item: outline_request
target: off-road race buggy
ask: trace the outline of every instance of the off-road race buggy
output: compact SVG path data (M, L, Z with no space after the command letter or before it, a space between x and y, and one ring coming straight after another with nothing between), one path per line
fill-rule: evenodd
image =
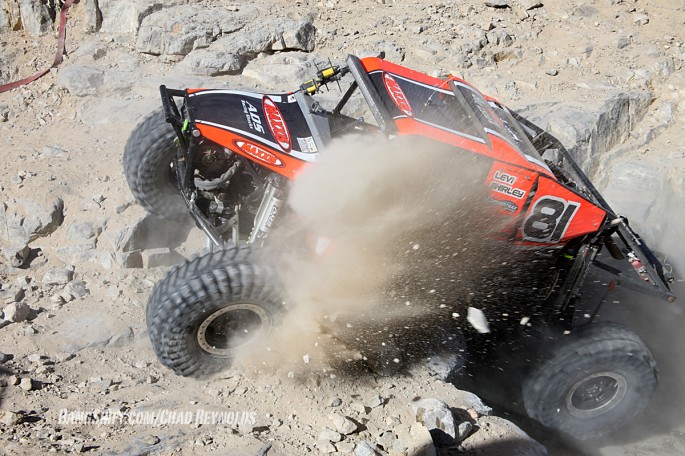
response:
M615 324L594 322L601 302L591 309L578 306L585 278L592 266L615 276L610 286L619 284L672 302L675 298L668 286L672 278L627 221L612 210L559 141L529 121L457 77L438 79L374 57L360 59L350 54L343 65L328 65L292 93L264 94L237 90L160 88L163 108L149 116L135 129L127 143L124 158L125 175L136 201L151 213L165 219L180 219L189 213L214 246L209 252L173 268L156 286L147 306L147 324L153 348L161 362L179 375L201 375L228 367L237 347L248 344L275 325L285 310L277 271L256 254L287 211L286 201L290 184L323 155L332 140L351 133L369 131L389 139L415 135L462 153L477 156L488 165L481 184L488 195L486 210L500 216L511 249L530 250L545 257L544 292L529 290L528 302L514 304L536 310L513 324L517 332L544 327L544 337L532 338L538 361L529 368L522 389L526 412L540 423L579 438L593 437L618 427L646 405L658 382L655 359L644 342L631 329ZM335 106L325 109L317 98L324 85L349 81L349 85ZM343 114L347 102L360 94L372 115L370 120ZM599 254L604 248L615 260L616 266Z

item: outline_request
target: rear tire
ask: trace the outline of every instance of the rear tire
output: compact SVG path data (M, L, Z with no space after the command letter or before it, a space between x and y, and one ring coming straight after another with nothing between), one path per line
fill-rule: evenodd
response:
M186 376L203 376L214 373L229 367L237 352L267 333L277 324L284 311L282 298L275 273L258 260L254 252L247 246L233 246L224 250L210 253L194 259L174 268L156 285L147 307L147 324L149 336L154 350L161 363L173 370L176 374Z
M581 440L597 437L617 428L624 424L648 404L657 384L657 368L653 355L639 336L627 328L613 324L595 324L563 338L547 353L543 362L533 369L523 384L524 403L528 415L542 424Z
M161 218L180 221L188 214L187 206L180 194L175 181L175 175L171 167L177 152L176 135L170 124L166 123L164 111L160 109L154 112L147 117L134 129L125 146L123 162L126 179L130 189L136 201L147 211Z

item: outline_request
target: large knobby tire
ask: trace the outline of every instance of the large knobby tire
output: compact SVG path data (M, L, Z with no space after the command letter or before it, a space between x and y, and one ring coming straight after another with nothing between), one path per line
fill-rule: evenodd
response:
M125 175L130 189L136 201L147 211L161 218L175 220L181 220L186 217L188 211L187 206L179 192L171 165L177 153L176 136L174 131L170 124L166 122L164 111L160 109L154 112L143 120L132 132L125 146L123 161Z
M237 352L248 349L250 344L266 334L277 324L284 311L281 289L274 270L258 259L254 251L248 246L232 247L195 258L174 268L155 286L147 308L147 327L153 348L160 361L179 375L202 377L229 367Z
M562 432L580 440L595 438L623 425L640 411L649 403L657 384L657 369L655 359L647 346L633 331L616 324L604 323L590 326L561 339L532 371L524 382L523 391L524 402L528 415L544 425Z

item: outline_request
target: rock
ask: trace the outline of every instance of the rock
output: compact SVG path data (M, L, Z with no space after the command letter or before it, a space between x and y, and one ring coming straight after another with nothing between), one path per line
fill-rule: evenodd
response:
M354 456L378 456L379 454L369 442L365 441L360 441L356 446L354 452Z
M98 0L98 5L102 13L103 21L100 31L106 33L134 35L138 33L142 21L151 14L163 8L175 6L188 3L188 0Z
M460 423L458 427L458 431L456 439L457 442L460 442L467 438L473 429L473 424L468 421L464 421Z
M506 47L513 45L513 39L505 29L497 28L493 30L486 33L487 40L489 44L496 45L500 45Z
M437 456L437 452L430 433L426 427L420 423L414 423L412 426L399 428L397 429L398 443L403 449L406 449L406 454L414 456Z
M86 296L90 293L85 282L81 280L72 280L65 286L64 291L65 292L75 299L78 298L82 298Z
M42 282L45 285L65 285L69 283L72 279L74 274L72 270L63 268L56 268L48 271L43 277Z
M164 8L151 14L142 21L136 42L136 47L139 52L157 55L165 56L167 60L179 60L193 50L207 47L217 38L221 35L228 35L244 27L247 20L255 14L254 9L249 7L242 9L240 13L221 8L209 8L192 5L185 5L176 7Z
M104 85L104 73L99 69L81 65L72 65L59 70L57 78L57 84L61 87L66 89L71 93L79 97L96 95L100 91Z
M148 269L158 267L166 267L175 265L183 261L184 259L180 254L167 248L158 248L154 249L145 250L141 252L143 267Z
M643 26L648 24L649 22L649 17L647 14L641 13L637 13L633 15L632 19L634 24L639 26Z
M519 0L518 2L524 10L531 10L537 8L543 7L543 3L537 0Z
M24 297L25 293L24 289L19 287L11 287L5 290L0 290L0 304L10 304L21 301Z
M385 402L384 398L378 394L374 394L366 401L365 405L371 408L375 408L380 406L384 404Z
M340 415L336 413L330 413L329 418L335 426L336 430L342 434L347 435L354 433L358 427L356 423L348 417Z
M8 426L14 426L18 424L22 419L22 415L14 412L0 410L0 422Z
M487 0L484 2L486 6L496 8L506 8L510 7L509 2L506 0Z
M319 58L311 54L299 52L292 52L288 53L280 53L251 61L245 68L242 74L258 81L266 87L282 90L288 89L308 79L317 72L315 62L319 61Z
M88 33L96 32L101 28L103 19L101 10L98 5L98 0L83 0L81 3L83 11L83 30Z
M94 226L91 222L77 222L70 225L67 230L67 239L74 241L87 241L97 237L102 231L103 228Z
M339 433L335 431L328 428L324 428L324 429L320 434L319 433L318 440L323 441L338 442L342 440L343 436Z
M144 443L148 445L154 445L158 444L161 441L159 437L154 435L151 435L144 438Z
M3 363L10 359L12 358L8 355L2 352L0 352L0 363Z
M10 200L6 203L0 203L0 237L13 244L27 244L38 238L50 234L62 224L64 204L61 198L56 198L46 203L42 203L32 200L18 198Z
M618 39L616 43L616 47L619 49L621 49L625 48L630 45L630 39L626 37L622 37Z
M32 362L33 363L41 363L42 359L43 360L48 358L38 353L34 353L27 356L28 361Z
M336 447L329 441L325 440L319 440L316 442L316 446L320 453L325 454L327 454L336 453L337 451Z
M28 317L30 313L31 309L26 303L22 302L17 302L8 305L3 308L4 320L10 322L16 323L25 321Z
M438 446L450 446L456 444L457 428L452 412L447 404L437 399L428 398L413 402L412 407L416 421L422 424L429 430L434 442Z
M37 37L45 35L51 31L53 22L51 18L51 14L46 3L33 0L18 0L22 27L30 36Z
M311 355L307 354L306 353L303 357L303 362L306 364L310 363L312 358Z
M559 73L557 69L553 68L545 71L545 75L546 74L550 76L557 76Z
M241 71L246 61L243 56L222 50L218 50L200 49L188 55L182 62L183 68L192 74L198 75L215 76L226 74L235 74Z
M33 384L33 380L30 378L25 377L20 380L20 381L18 386L25 391L29 391L33 389L34 385Z
M342 400L336 396L329 401L329 406L332 407L337 407L341 405L342 404Z
M399 451L404 450L404 447L400 448L398 447L402 446L399 440L397 435L392 431L386 431L381 433L378 437L376 441L377 445L386 452L389 452L393 450Z
M30 250L27 244L21 243L8 246L4 247L0 247L0 254L2 261L12 267L18 268L24 265L29 255Z

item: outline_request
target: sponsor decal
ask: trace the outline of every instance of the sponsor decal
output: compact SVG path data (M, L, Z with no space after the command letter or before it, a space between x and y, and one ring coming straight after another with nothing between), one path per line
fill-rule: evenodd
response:
M513 185L516 181L516 177L508 174L501 170L495 172L494 176L493 176L495 180L502 182L506 184Z
M500 200L493 198L489 198L489 203L501 207L507 211L514 213L518 211L519 207L514 203L510 201L504 200Z
M267 95L263 99L263 110L267 123L274 138L283 151L288 152L291 150L292 146L290 134L281 112L275 103Z
M389 73L384 73L383 79L385 87L393 101L396 105L405 115L409 117L413 117L413 111L409 103L407 98L397 82Z
M274 154L261 147L249 142L237 140L234 140L234 144L239 150L248 155L263 163L273 166L283 167L284 163Z
M494 181L490 183L490 189L497 192L519 199L523 198L527 191L522 190L500 182Z
M252 104L245 100L242 100L243 111L244 111L249 128L263 134L265 133L262 123L260 116L259 118L258 110Z
M318 152L318 149L313 138L314 137L309 136L311 137L297 138L298 143L301 151L307 153L313 153Z

